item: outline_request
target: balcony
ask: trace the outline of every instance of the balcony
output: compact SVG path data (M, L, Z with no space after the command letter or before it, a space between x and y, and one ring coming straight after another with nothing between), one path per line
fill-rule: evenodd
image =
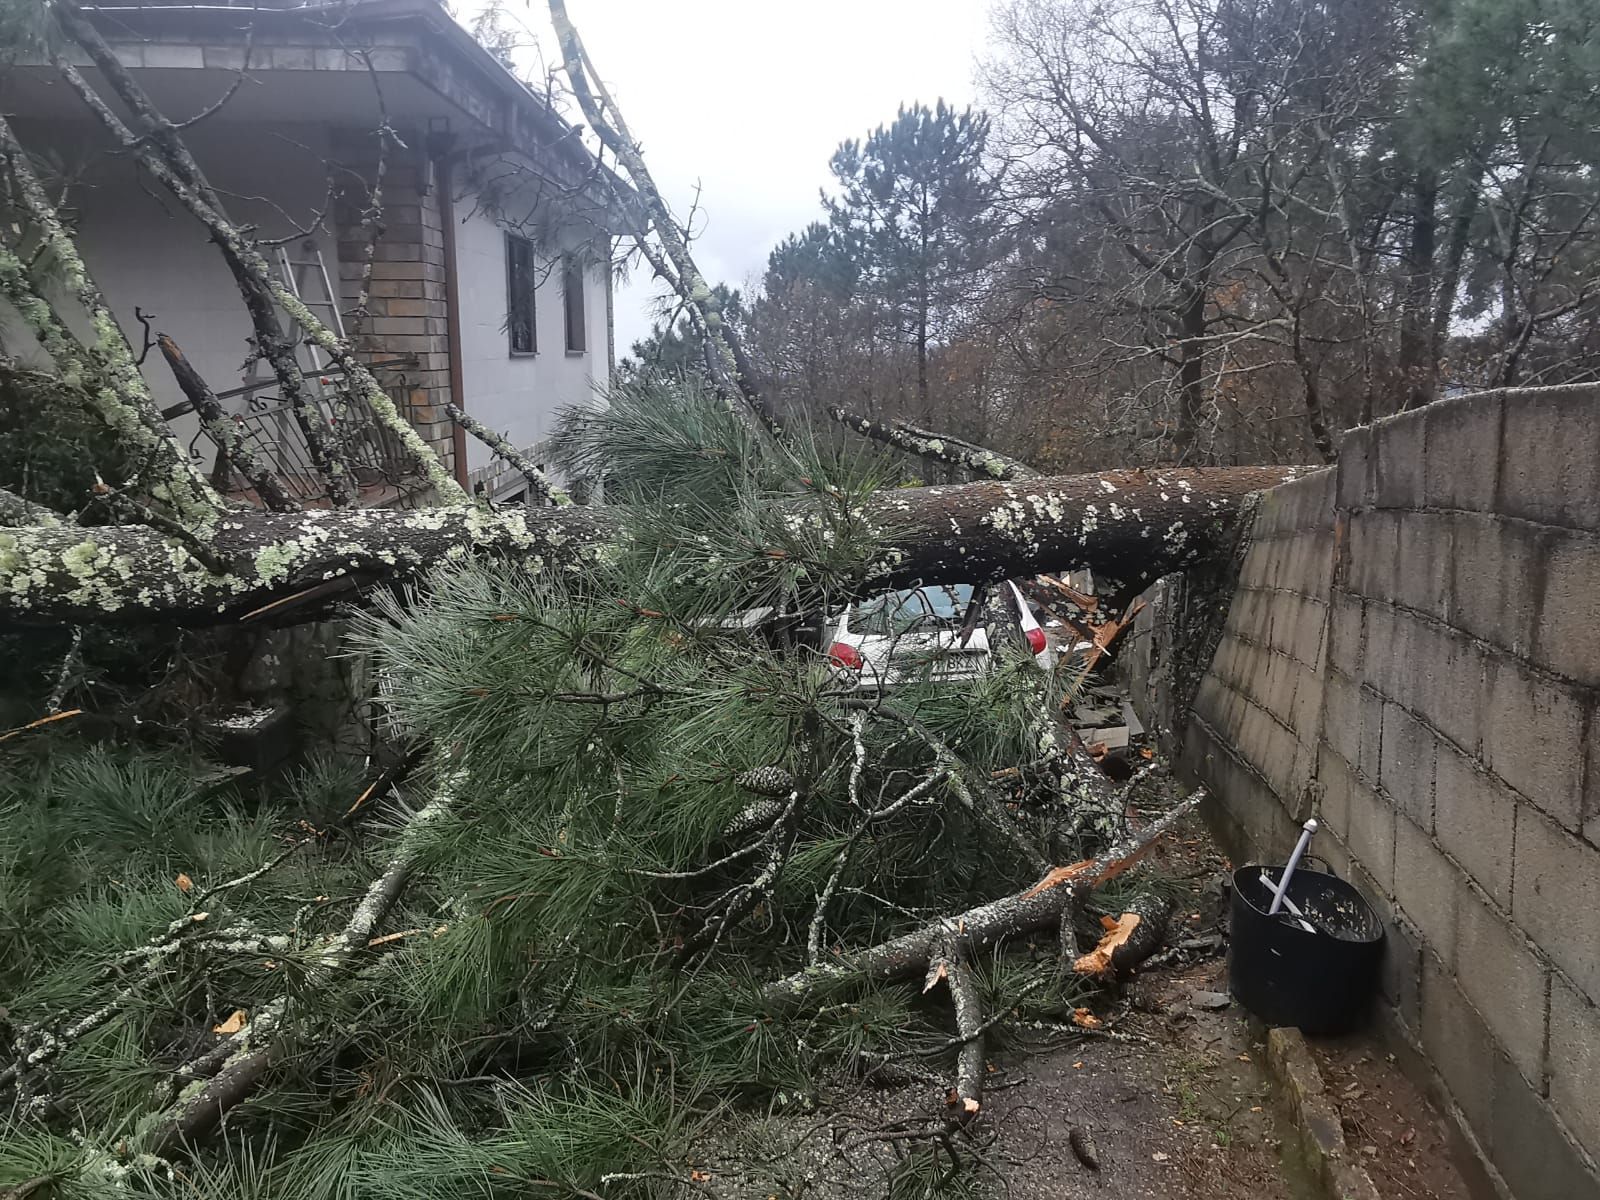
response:
M383 424L365 399L344 385L338 367L305 376L325 438L357 488L357 504L363 507L416 507L424 497L429 485L397 435ZM245 447L280 478L288 494L308 509L332 507L325 479L315 465L304 425L289 403L280 397L275 380L261 378L217 395L231 410ZM208 473L213 486L225 496L261 507L260 499L203 428L191 440L188 453L199 463L211 459ZM401 382L385 389L398 410L410 420L411 387ZM393 372L414 364L414 357L384 359L371 365L378 371ZM164 410L168 420L193 410L185 403Z

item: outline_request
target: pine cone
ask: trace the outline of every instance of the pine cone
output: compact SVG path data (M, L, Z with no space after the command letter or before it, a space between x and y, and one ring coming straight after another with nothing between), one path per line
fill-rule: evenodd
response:
M751 803L729 822L723 831L724 837L735 837L769 827L783 811L783 806L770 798Z
M793 776L781 767L773 766L765 766L751 769L735 777L736 784L743 789L755 794L774 798L785 796L794 789Z

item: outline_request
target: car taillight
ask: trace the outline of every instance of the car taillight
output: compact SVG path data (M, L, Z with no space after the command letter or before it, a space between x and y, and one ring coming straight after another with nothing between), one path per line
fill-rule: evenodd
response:
M862 657L857 648L849 644L841 642L835 642L830 646L828 657L831 662L838 666L853 670L860 670L864 664Z
M1046 635L1042 629L1036 626L1025 631L1027 641L1032 651L1036 655L1044 652L1047 646Z

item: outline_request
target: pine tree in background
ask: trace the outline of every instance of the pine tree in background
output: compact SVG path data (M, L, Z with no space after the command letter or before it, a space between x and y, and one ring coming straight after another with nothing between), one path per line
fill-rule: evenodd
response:
M1019 650L967 685L913 680L887 697L862 693L818 652L821 619L857 590L877 545L861 504L881 481L871 469L824 455L799 438L775 448L698 383L655 379L616 388L604 409L570 415L558 440L568 468L606 477L632 531L574 576L481 565L449 570L363 621L353 649L371 657L392 735L425 762L387 795L329 766L257 805L197 793L188 758L100 749L24 760L8 771L0 847L8 1116L0 1141L0 1184L38 1195L366 1196L671 1195L698 1162L753 1162L762 1116L816 1103L839 1073L875 1072L917 1050L933 1068L956 1054L947 1012L915 1000L917 987L859 975L844 965L940 918L1020 892L1048 865L1099 850L1121 827L1121 803L1068 784L1051 718L1066 683ZM1053 964L951 959L948 969L997 1005L1070 1012L1079 986ZM945 963L935 943L890 974Z
M941 99L933 109L921 104L901 108L894 122L873 131L866 139L843 142L829 163L839 194L825 198L832 232L840 252L853 266L861 301L883 322L868 338L908 346L914 351L914 403L902 402L900 415L928 423L954 415L934 412L930 384L930 350L952 334L963 316L971 314L974 293L997 254L999 220L994 205L996 183L985 160L989 123L984 114L950 108Z
M626 384L640 384L653 379L673 380L686 374L701 375L705 373L704 344L695 334L687 317L674 307L653 323L649 335L633 343L629 353L619 361L616 368L619 379ZM743 300L738 290L718 283L711 290L713 303L737 334L743 329L745 320Z

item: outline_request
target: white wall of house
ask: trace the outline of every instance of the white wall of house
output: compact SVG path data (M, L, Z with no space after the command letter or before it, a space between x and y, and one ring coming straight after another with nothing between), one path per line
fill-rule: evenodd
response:
M229 271L204 230L159 184L138 174L127 157L111 157L87 123L21 125L21 139L35 150L47 148L66 171L83 170L81 182L68 191L68 209L76 224L78 249L135 348L144 336L134 309L150 314L152 330L171 334L215 392L225 392L242 384L241 367L248 355L251 325ZM326 130L318 125L241 126L219 121L188 129L184 137L235 221L257 225L263 237L281 237L313 221L326 202ZM158 350L151 350L143 373L160 406L184 399ZM314 232L337 288L336 245L329 233ZM7 347L23 345L16 313L7 313L0 336ZM172 422L185 443L199 432L192 415ZM244 411L243 398L229 402L232 411ZM209 466L212 451L208 443L202 448Z
M82 169L82 181L68 193L81 253L135 348L143 336L134 308L151 314L152 330L169 333L217 393L240 387L252 328L230 273L201 226L156 184L138 175L126 157L111 157L86 122L61 124L23 123L19 133L30 147L49 148L66 170ZM566 350L562 273L557 262L541 273L535 299L538 349L532 356L511 354L507 323L506 229L469 194L455 197L463 391L467 410L521 448L536 448L550 432L559 409L589 400L609 379L607 283L604 265L585 272L586 347L581 353ZM313 222L326 203L328 129L317 124L241 125L217 121L188 129L185 138L237 222L256 224L264 237L281 237ZM468 469L477 478L495 478L495 494L522 486L481 442L468 438ZM184 399L158 350L152 350L143 373L160 407ZM0 302L0 348L28 357L36 353L17 316ZM311 233L338 288L337 244L331 231L320 228ZM174 430L187 445L200 434L193 415L174 420ZM208 468L215 452L203 438L196 443ZM241 396L226 403L234 413L246 410ZM263 363L258 376L271 378Z
M563 279L558 260L541 257L535 299L538 350L532 355L512 354L508 329L507 230L468 190L454 198L463 391L467 409L476 419L506 436L519 448L536 448L550 434L559 409L588 401L609 379L605 267L600 264L585 271L586 350L572 353L566 349ZM507 475L484 444L469 438L467 451L469 471L475 479L500 475L495 491L515 491L524 486L517 475Z

